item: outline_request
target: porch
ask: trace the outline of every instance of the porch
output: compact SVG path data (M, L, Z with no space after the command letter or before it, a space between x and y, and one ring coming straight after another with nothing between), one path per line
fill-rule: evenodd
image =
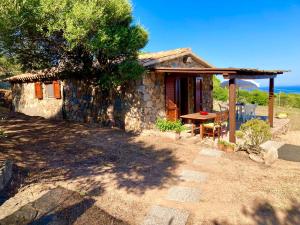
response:
M235 132L240 123L237 119L236 107L237 99L236 94L237 90L236 83L237 79L269 79L269 95L268 112L264 119L267 120L274 131L274 83L276 77L289 71L279 70L262 70L238 68L179 68L159 67L152 70L158 73L165 73L166 75L165 81L166 97L166 115L168 119L173 120L178 119L184 114L182 109L184 109L182 101L182 94L184 91L181 86L181 79L184 77L194 77L195 83L194 100L195 98L194 112L198 113L201 109L212 113L212 109L203 108L204 103L203 100L203 87L200 78L197 86L197 81L198 77L208 77L212 78L213 75L222 75L224 79L229 79L229 106L228 104L229 112L229 141L236 144L236 137ZM213 90L213 85L210 86L210 96ZM188 92L188 88L184 90Z

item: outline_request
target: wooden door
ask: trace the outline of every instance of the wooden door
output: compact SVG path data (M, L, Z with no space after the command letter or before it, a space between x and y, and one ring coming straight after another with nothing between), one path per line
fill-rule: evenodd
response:
M165 79L165 87L166 93L165 91L166 103L166 116L168 120L174 121L178 119L178 108L176 102L176 97L177 99L176 93L177 79L174 77L170 76L166 76Z
M199 111L203 110L203 97L202 90L203 82L203 78L201 77L196 77L195 80L195 112L199 112Z

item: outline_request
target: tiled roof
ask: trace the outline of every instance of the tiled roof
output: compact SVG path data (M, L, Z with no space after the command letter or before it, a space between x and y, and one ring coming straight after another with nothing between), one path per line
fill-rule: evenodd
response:
M196 55L194 54L190 48L180 48L174 50L164 51L152 53L143 53L138 56L139 60L142 65L146 67L152 67L156 65L157 64L180 57L188 55L191 56L197 61L202 64L206 65L208 67L212 67L212 66ZM15 81L21 81L25 82L27 81L40 79L47 78L54 78L58 77L60 71L56 68L52 68L50 69L42 70L37 72L27 73L19 75L14 76L3 80L4 81L14 82Z
M17 81L25 82L28 81L41 79L48 78L57 78L59 73L60 72L61 72L58 68L54 67L50 69L41 70L36 72L26 73L10 77L3 80L4 81L12 82Z
M157 65L156 64L171 60L179 57L186 56L191 56L197 61L201 64L205 65L207 67L214 67L208 63L204 60L199 57L195 54L193 53L191 48L180 48L174 50L164 51L153 53L144 53L139 55L139 59L141 64L146 67L149 67Z
M139 55L139 59L142 65L146 66L158 63L162 61L169 60L170 57L175 58L181 56L182 54L186 54L191 53L191 49L189 48L180 48L173 50L165 51L150 53L143 53Z

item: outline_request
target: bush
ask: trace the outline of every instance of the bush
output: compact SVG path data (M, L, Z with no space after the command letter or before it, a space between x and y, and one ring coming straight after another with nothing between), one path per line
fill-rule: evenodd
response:
M222 101L224 102L228 100L228 89L224 88L223 89L220 85L221 83L219 79L215 76L213 78L213 98L217 100Z
M216 87L215 89L214 87L213 94L213 98L220 101L225 102L228 100L228 89L220 87Z
M271 138L271 129L268 123L262 120L257 119L253 119L241 125L240 134L243 139L244 139L244 143L240 147L241 150L245 150L249 153L255 153L257 154L261 152L261 150L260 145Z
M174 131L178 133L179 133L185 130L186 128L182 125L181 121L177 120L178 121L171 121L164 119L159 118L156 122L156 126L159 130L164 132L169 131Z
M276 98L278 106L289 107L300 108L300 95L298 94L293 94L279 93L281 94L277 94L277 98Z

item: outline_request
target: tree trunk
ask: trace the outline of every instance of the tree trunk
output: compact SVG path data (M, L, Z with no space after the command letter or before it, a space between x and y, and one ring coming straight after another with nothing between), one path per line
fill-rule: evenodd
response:
M108 105L107 109L108 123L109 126L113 127L117 124L115 122L114 111L115 113L114 106L115 93L112 87L109 91L108 96Z

